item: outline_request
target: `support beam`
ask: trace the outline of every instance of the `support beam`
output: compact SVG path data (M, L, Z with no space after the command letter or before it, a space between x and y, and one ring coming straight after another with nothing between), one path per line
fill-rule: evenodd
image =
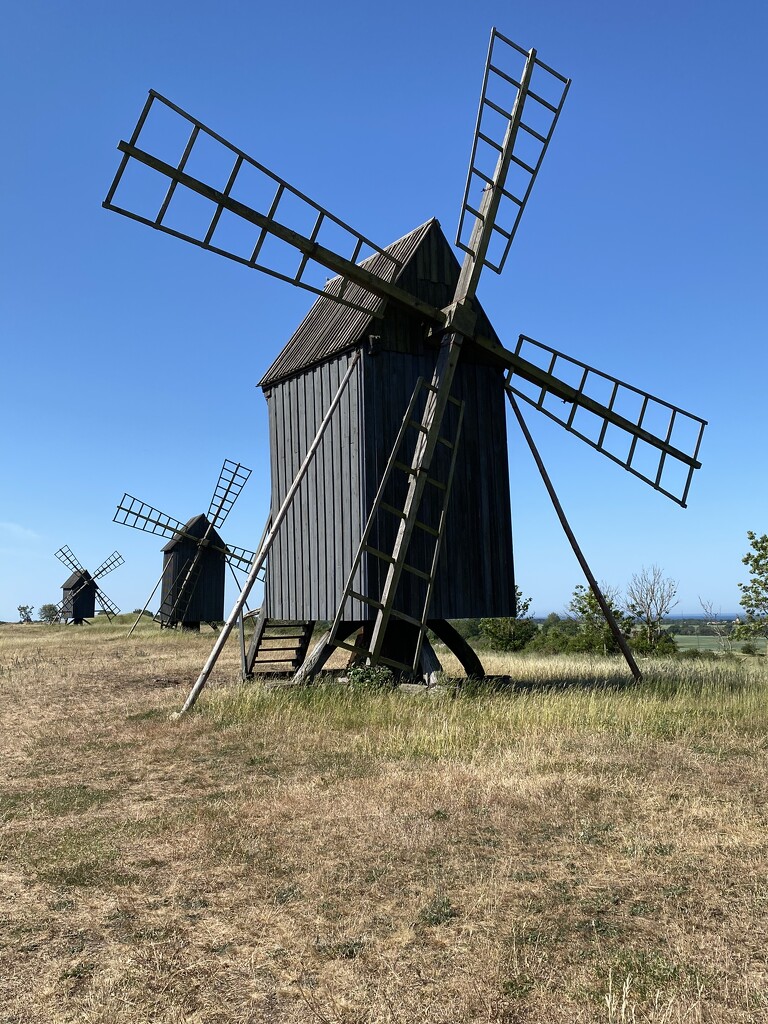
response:
M428 620L428 627L449 649L457 658L468 677L479 678L485 678L485 670L478 656L466 640L447 619Z
M273 518L271 527L255 557L244 586L199 676L191 690L181 710L173 715L174 720L180 718L194 705L208 678L256 581L281 525L322 441L323 437L358 362L360 357L359 348L352 357L346 372L309 448L306 455L280 508Z
M634 658L627 642L617 623L609 604L607 603L572 531L542 460L511 390L507 387L506 394L533 456L562 527L614 637L636 682L641 679L641 672Z

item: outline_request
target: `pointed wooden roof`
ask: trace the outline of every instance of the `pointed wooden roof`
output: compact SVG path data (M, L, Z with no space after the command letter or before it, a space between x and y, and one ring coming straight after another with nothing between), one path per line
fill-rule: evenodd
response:
M338 291L341 278L335 277L326 284L323 296L318 298L276 359L259 382L260 387L267 388L274 384L359 344L372 332L379 333L374 324L381 321L370 312L354 309L336 302L331 296ZM394 257L397 264L379 254L366 258L360 265L388 281L397 283L416 296L440 308L451 301L460 270L459 264L437 220L433 218L388 246L385 251ZM366 305L367 309L383 313L387 304L386 300L375 298L357 285L349 285L345 293L349 299ZM480 305L476 303L483 334L498 340Z
M187 542L192 538L198 539L202 538L205 534L210 522L203 513L193 517L184 524L184 534L176 534L160 549L164 552L169 552L183 542ZM222 539L215 529L212 529L208 537L209 542L213 543L221 547L225 547Z
M84 570L75 570L62 585L62 589L66 590L75 588L82 585L83 586L92 581L91 575L87 570L83 569Z

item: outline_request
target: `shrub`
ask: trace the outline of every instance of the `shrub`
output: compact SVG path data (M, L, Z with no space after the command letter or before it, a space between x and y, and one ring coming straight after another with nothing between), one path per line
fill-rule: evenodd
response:
M351 667L347 673L348 682L352 688L360 690L375 690L393 688L394 684L394 677L391 669L382 665L373 665L359 664Z

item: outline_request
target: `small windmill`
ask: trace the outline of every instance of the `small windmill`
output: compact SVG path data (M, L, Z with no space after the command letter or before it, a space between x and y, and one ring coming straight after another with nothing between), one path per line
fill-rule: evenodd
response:
M119 614L119 609L106 595L101 589L97 581L124 563L122 555L115 551L91 574L79 562L69 547L65 545L54 554L72 573L62 585L63 597L57 608L59 621L70 621L79 626L95 615L96 602L111 621L112 616Z
M402 671L422 663L427 627L438 633L472 672L480 665L446 620L453 618L515 614L504 403L510 403L586 576L621 644L623 639L571 531L517 402L526 402L684 508L706 421L523 334L507 348L495 332L475 295L483 269L501 273L565 101L571 81L494 29L490 42L456 243L465 256L460 267L435 219L383 249L180 108L152 91L129 141L117 146L124 156L103 206L321 296L261 382L269 406L273 488L272 522L240 600L244 599L268 556L265 619L333 619L331 630L306 662L314 672L336 646ZM195 699L239 611L236 605L184 709ZM622 648L635 676L640 674L625 643ZM327 269L338 276L323 284Z
M112 521L146 532L170 538L163 548L163 571L139 616L138 622L160 586L161 590L160 608L154 617L163 628L180 626L186 630L199 631L201 621L212 625L224 619L225 566L249 570L255 554L247 549L226 544L218 533L252 471L227 458L223 465L206 514L199 514L182 523L128 493L123 495Z

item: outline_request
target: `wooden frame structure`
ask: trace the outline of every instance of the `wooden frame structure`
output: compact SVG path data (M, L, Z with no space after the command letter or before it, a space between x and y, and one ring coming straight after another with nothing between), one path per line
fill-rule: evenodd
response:
M152 91L129 141L119 143L122 158L104 207L320 295L306 320L326 325L313 336L309 361L295 361L296 347L290 341L261 384L269 394L308 371L336 365L334 382L321 393L317 410L298 447L291 432L293 461L275 495L270 530L254 560L245 588L183 710L193 703L258 573L267 565L268 595L276 539L352 376L399 320L408 323L406 353L415 366L422 355L428 358L428 373L411 371L412 405L401 395L402 416L388 441L388 455L371 468L375 497L360 485L361 507L353 510L359 539L323 650L346 645L355 657L415 670L428 654L425 635L433 616L441 559L453 557L446 546L452 497L463 472L454 452L448 474L437 471L441 453L466 440L470 408L478 407L480 394L459 394L464 368L476 362L496 370L498 400L508 397L579 561L609 621L610 611L575 541L517 404L518 398L542 411L595 449L684 507L698 457L705 420L523 335L509 348L496 336L475 296L483 270L501 272L567 96L570 81L540 60L535 49L526 50L492 30L456 243L465 256L447 295L414 282L403 239L386 247L378 246L173 103ZM175 118L187 140L173 156L143 148L142 132L157 110ZM163 185L155 206L146 210L124 203L117 194L132 172L150 174ZM178 193L191 193L208 205L208 221L193 231L168 221ZM196 157L202 141L230 166L223 184ZM239 248L222 236L221 227L230 217L247 226L252 241ZM296 270L290 274L268 258L270 239L295 252ZM313 226L308 233L288 222L286 197L311 214ZM246 200L241 181L249 174L268 190L260 206ZM403 596L404 579L420 583L426 597L416 611ZM397 526L384 543L371 541L383 512L394 517ZM435 542L427 565L413 557L426 525ZM347 235L349 251L327 245L323 233L330 223ZM394 501L386 493L396 468L405 480ZM320 288L312 276L328 270L338 276ZM491 483L487 471L477 484L478 503ZM288 452L288 441L273 434L273 451ZM449 425L456 408L466 425L457 432ZM309 655L313 671L324 661L323 651ZM488 448L499 442L497 432L485 431ZM354 642L346 642L354 624L363 626ZM635 677L639 670L626 648L625 655ZM415 439L401 452L405 437L412 429ZM504 562L512 583L511 549ZM295 538L302 537L299 517L292 527ZM428 522L429 507L440 510L436 520ZM330 307L343 310L335 320Z

